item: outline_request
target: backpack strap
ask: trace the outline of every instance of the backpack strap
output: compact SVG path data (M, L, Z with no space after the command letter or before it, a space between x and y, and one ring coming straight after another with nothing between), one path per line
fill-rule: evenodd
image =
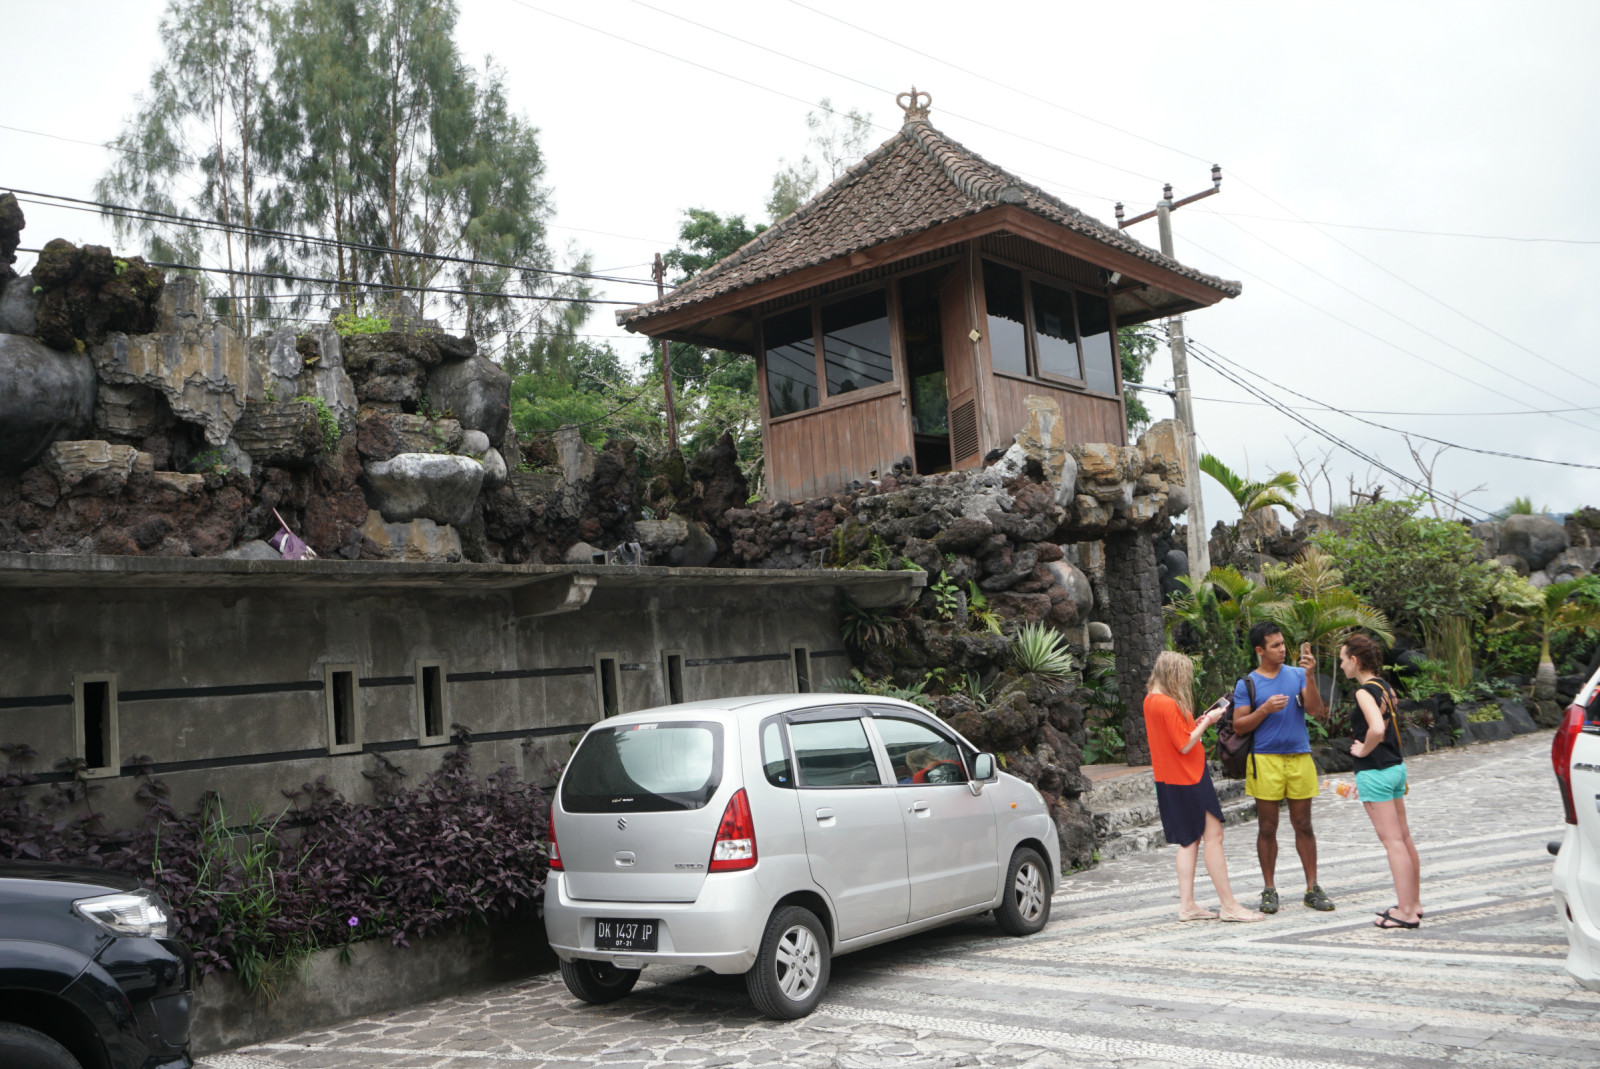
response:
M1250 702L1252 712L1256 708L1257 702L1256 689L1251 673L1247 673L1243 680ZM1254 750L1255 731L1253 730L1249 733L1248 750L1248 760L1250 764L1250 771L1253 776L1257 774Z

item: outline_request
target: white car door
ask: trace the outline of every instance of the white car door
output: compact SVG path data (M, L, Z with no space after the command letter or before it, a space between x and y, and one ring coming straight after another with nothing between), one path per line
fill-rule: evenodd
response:
M813 878L830 896L837 916L838 938L843 941L905 924L909 906L905 829L900 817L897 792L884 780L857 707L799 712L787 717L791 747L795 757L801 817Z
M887 754L897 782L894 791L906 832L911 922L993 901L1000 880L996 820L990 791L974 795L968 785L970 770L960 744L935 728L900 711L878 709L870 722Z

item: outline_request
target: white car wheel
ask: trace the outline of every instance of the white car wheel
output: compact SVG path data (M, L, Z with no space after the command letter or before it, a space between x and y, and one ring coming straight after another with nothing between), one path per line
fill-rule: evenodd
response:
M1050 909L1050 882L1043 860L1034 849L1020 846L1014 853L1008 868L1005 893L1000 907L996 912L996 920L1002 930L1008 934L1020 936L1033 934L1042 929L1048 921Z

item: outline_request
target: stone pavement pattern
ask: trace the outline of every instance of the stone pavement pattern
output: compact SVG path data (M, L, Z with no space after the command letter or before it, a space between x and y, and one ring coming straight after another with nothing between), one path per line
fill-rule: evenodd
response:
M1287 820L1280 829L1283 912L1259 925L1179 924L1171 848L1106 864L1063 880L1048 929L1030 939L1008 939L985 917L835 960L830 992L816 1014L795 1023L766 1022L747 1004L741 978L647 971L629 999L601 1008L575 1002L555 974L206 1058L203 1069L554 1067L938 1066L1065 1066L1128 1069L1341 1069L1345 1067L1491 1066L1590 1069L1600 1064L1600 995L1577 986L1561 967L1566 945L1551 904L1547 841L1560 835L1560 806L1549 764L1549 733L1413 759L1408 811L1422 858L1426 921L1418 932L1379 932L1371 915L1394 901L1383 854L1361 805L1325 795L1315 806L1323 885L1339 905L1335 913L1307 911L1291 891L1302 882ZM1228 829L1226 847L1236 892L1244 900L1260 891L1252 823ZM1200 900L1216 905L1202 874Z

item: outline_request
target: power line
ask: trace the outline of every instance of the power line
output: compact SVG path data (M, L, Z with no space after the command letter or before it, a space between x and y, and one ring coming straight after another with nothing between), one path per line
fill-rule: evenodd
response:
M1324 410L1341 414L1373 427L1399 434L1412 436L1457 450L1510 459L1592 470L1600 470L1600 465L1530 456L1463 445L1417 432L1403 430L1367 419L1348 410L1341 409L1274 382L1275 387L1318 406ZM1224 361L1242 374L1254 374L1249 369L1225 356L1208 345L1194 343L1215 359Z
M1411 320L1392 312L1349 287L1342 284L1273 245L1243 226L1224 216L1224 221L1256 241L1301 267L1356 297L1380 311L1424 335L1456 351L1480 364L1498 372L1519 383L1552 397L1559 396L1511 373L1424 329ZM1491 328L1483 327L1505 340L1512 342L1556 369L1571 375L1600 390L1600 383L1537 354L1511 339L1499 334ZM1381 265L1369 260L1373 265L1399 279ZM1466 317L1476 325L1483 326L1476 321ZM1344 243L1331 239L1342 246Z
M1498 390L1464 374L1459 370L1437 362L1402 347L1391 339L1362 327L1261 276L1242 267L1190 239L1191 245L1230 267L1332 319L1353 330L1437 370L1501 397L1505 397L1504 391ZM1555 417L1587 431L1592 429L1560 415ZM1518 401L1527 406L1531 413L1539 410L1533 404Z
M11 192L22 195L24 202L81 211L90 211L143 221L161 221L206 230L254 235L330 248L340 248L433 261L576 278L587 280L646 285L654 285L649 281L521 265L398 248L218 220L201 219L144 208L13 188ZM43 201L26 198L48 198Z
M1341 409L1336 410L1349 414L1419 417L1468 418L1513 416L1522 417L1552 415L1571 412L1600 412L1600 406L1545 410L1533 412L1523 410L1484 412L1453 412ZM1197 396L1193 399L1214 403L1262 407L1261 402ZM1322 411L1329 407L1325 402L1310 407L1288 406L1303 411ZM1128 386L1143 389L1153 389L1140 384L1124 383ZM1156 392L1171 394L1169 390L1154 388Z
M632 0L636 5L729 39L746 47L755 48L886 95L892 95L893 91L852 76L835 71L812 62L760 43L746 39L640 0ZM941 107L941 111L953 118L1075 158L1152 182L1158 181L1147 175L1022 134Z
M1523 236L1430 230L1413 228L1355 224L1198 209L1204 213L1229 218L1242 218L1266 221L1296 223L1312 226L1425 236L1514 242L1521 243L1543 243L1585 246L1600 246L1600 240L1533 236Z
M147 265L167 269L200 271L212 273L349 287L357 290L376 289L406 293L419 292L461 296L480 296L549 301L562 303L634 306L637 302L567 297L542 294L523 294L506 292L389 284L374 282L357 282L276 272L250 271L221 267L208 267L153 260L146 260ZM41 253L39 249L21 248L17 251L35 254Z

